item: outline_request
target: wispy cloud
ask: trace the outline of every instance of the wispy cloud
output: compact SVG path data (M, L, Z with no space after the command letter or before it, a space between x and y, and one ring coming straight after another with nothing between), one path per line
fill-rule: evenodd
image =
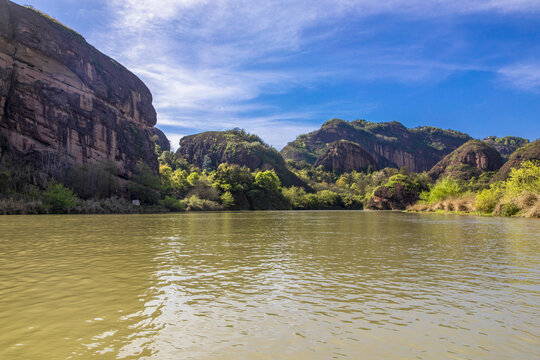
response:
M322 86L336 77L357 77L365 80L388 79L405 82L444 77L456 70L475 68L476 64L458 64L422 58L416 49L394 47L389 50L380 45L366 45L367 56L357 56L339 66L321 65L291 66L291 60L306 54L310 45L338 31L342 21L366 19L379 15L397 15L407 19L431 19L439 17L494 12L503 14L540 13L540 2L536 0L431 0L321 0L317 1L299 0L254 1L248 0L111 0L107 6L114 22L100 35L106 51L118 59L143 79L154 94L154 103L158 113L158 125L166 125L170 137L200 129L224 129L237 126L258 132L268 142L279 146L314 126L302 121L318 115L317 111L280 110L261 99L264 95L285 93L294 88ZM538 67L523 65L501 69L499 73L515 86L525 89L535 89L540 81Z
M522 63L520 64L515 64L501 68L498 72L504 82L519 89L527 91L540 91L540 63Z

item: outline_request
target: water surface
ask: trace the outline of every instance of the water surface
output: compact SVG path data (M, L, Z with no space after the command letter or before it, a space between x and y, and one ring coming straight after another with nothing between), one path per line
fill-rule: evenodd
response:
M534 359L540 352L540 220L349 211L193 213L166 215L64 216L0 216L0 359L424 359Z

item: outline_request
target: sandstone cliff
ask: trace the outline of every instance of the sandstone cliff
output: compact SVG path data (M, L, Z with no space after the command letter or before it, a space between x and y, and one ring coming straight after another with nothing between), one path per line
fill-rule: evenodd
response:
M391 167L407 167L408 171L417 172L426 171L430 169L446 155L472 138L467 135L456 131L427 127L408 129L398 122L382 123L375 123L359 120L350 122L338 119L332 119L324 124L319 130L300 136L280 151L284 158L299 161L304 160L312 164L327 150L329 144L339 140L346 140L356 143L372 156L376 163L378 168Z
M442 176L449 176L457 179L468 180L474 177L478 177L485 172L496 171L501 167L503 162L500 154L495 149L484 142L477 140L471 140L466 143L446 156L431 169L428 174L431 178L436 179Z
M180 140L179 147L177 154L185 159L190 163L202 169L214 169L222 163L236 164L241 166L245 166L251 170L275 170L281 181L284 186L296 186L311 190L304 182L288 169L284 160L278 152L265 144L258 136L246 133L242 130L231 130L227 131L211 131L184 137Z
M345 140L339 140L328 145L328 149L318 158L315 164L316 167L322 165L327 171L344 172L367 170L369 168L377 171L377 164L371 155L358 144Z
M540 161L540 140L537 140L522 147L517 150L511 155L509 159L500 169L494 176L491 180L491 182L499 181L503 181L507 179L510 173L512 168L520 168L522 163L529 160L533 160Z
M7 145L4 149L17 157L28 160L39 171L43 164L81 164L95 162L114 163L120 177L129 178L139 160L149 165L152 170L157 171L157 163L150 129L156 122L156 113L152 105L152 96L147 87L131 72L87 43L82 36L35 10L20 6L5 0L0 0L0 136Z

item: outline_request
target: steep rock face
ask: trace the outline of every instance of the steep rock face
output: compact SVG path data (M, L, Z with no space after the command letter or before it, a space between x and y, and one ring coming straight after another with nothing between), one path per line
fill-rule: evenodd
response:
M537 140L526 145L522 147L517 150L511 155L509 159L492 178L491 182L499 181L503 181L507 179L510 173L512 168L519 168L523 162L530 160L535 160L540 161L540 140Z
M528 139L517 137L512 136L508 136L501 138L494 136L490 136L481 140L496 149L500 154L503 159L503 161L507 161L512 153L522 146L524 146L530 142Z
M382 123L373 123L362 120L358 120L350 122L338 119L332 119L324 124L320 129L309 134L301 135L294 141L286 146L280 151L284 158L299 161L304 160L313 165L319 156L327 150L329 144L339 140L347 140L358 144L374 158L378 168L391 167L400 168L404 166L410 171L415 172L427 171L447 154L467 141L471 139L468 135L454 131L428 127L408 129L398 122Z
M162 151L170 151L171 149L170 143L168 139L164 133L159 129L155 127L149 129L152 135L152 138L156 145L158 145Z
M287 168L285 161L279 153L265 144L260 138L255 135L236 130L228 131L211 131L184 137L180 140L179 147L177 154L185 159L190 163L203 169L208 168L214 169L222 163L236 164L241 166L245 166L253 171L257 169L264 170L275 170L281 181L284 186L295 186L302 187L310 191L312 189Z
M71 164L81 164L89 162L112 162L117 168L121 177L128 178L139 160L146 163L157 172L157 164L150 129L156 122L156 113L152 105L152 97L146 86L134 75L121 65L92 47L80 35L34 10L26 8L5 0L0 0L0 135L8 145L7 149L16 156L30 159L39 170L40 162L51 160Z
M397 183L391 187L387 186L382 186L376 189L373 196L368 203L368 208L374 210L404 210L408 206L413 204L419 200L419 193L403 184Z
M349 172L355 170L364 170L370 168L377 170L377 164L371 155L358 144L344 140L339 140L328 145L328 149L317 159L315 166L323 166L327 171L344 172Z
M496 171L501 167L503 162L501 156L494 148L479 140L471 140L466 143L446 156L429 171L428 175L434 179L444 176L448 176L459 179L466 180L479 176L483 173L489 171Z

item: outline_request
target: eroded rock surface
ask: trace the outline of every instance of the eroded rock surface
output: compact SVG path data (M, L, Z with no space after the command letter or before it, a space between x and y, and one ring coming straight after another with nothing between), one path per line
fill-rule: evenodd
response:
M442 176L449 176L457 179L468 180L474 177L478 177L485 172L497 171L502 166L503 162L500 154L492 147L484 142L477 140L471 140L466 143L445 157L428 172L428 175L434 179L437 179Z
M87 43L82 36L34 10L26 8L5 0L0 0L0 135L8 145L7 149L18 156L32 158L39 169L39 159L54 158L58 161L79 164L91 162L113 162L121 177L129 178L139 160L146 163L157 172L157 162L150 130L156 122L156 112L152 105L152 95L143 82L125 68Z
M316 167L322 165L327 171L344 172L349 172L354 170L358 171L370 169L377 170L377 164L371 155L358 144L344 140L339 140L328 145L328 149L317 160L315 164Z

